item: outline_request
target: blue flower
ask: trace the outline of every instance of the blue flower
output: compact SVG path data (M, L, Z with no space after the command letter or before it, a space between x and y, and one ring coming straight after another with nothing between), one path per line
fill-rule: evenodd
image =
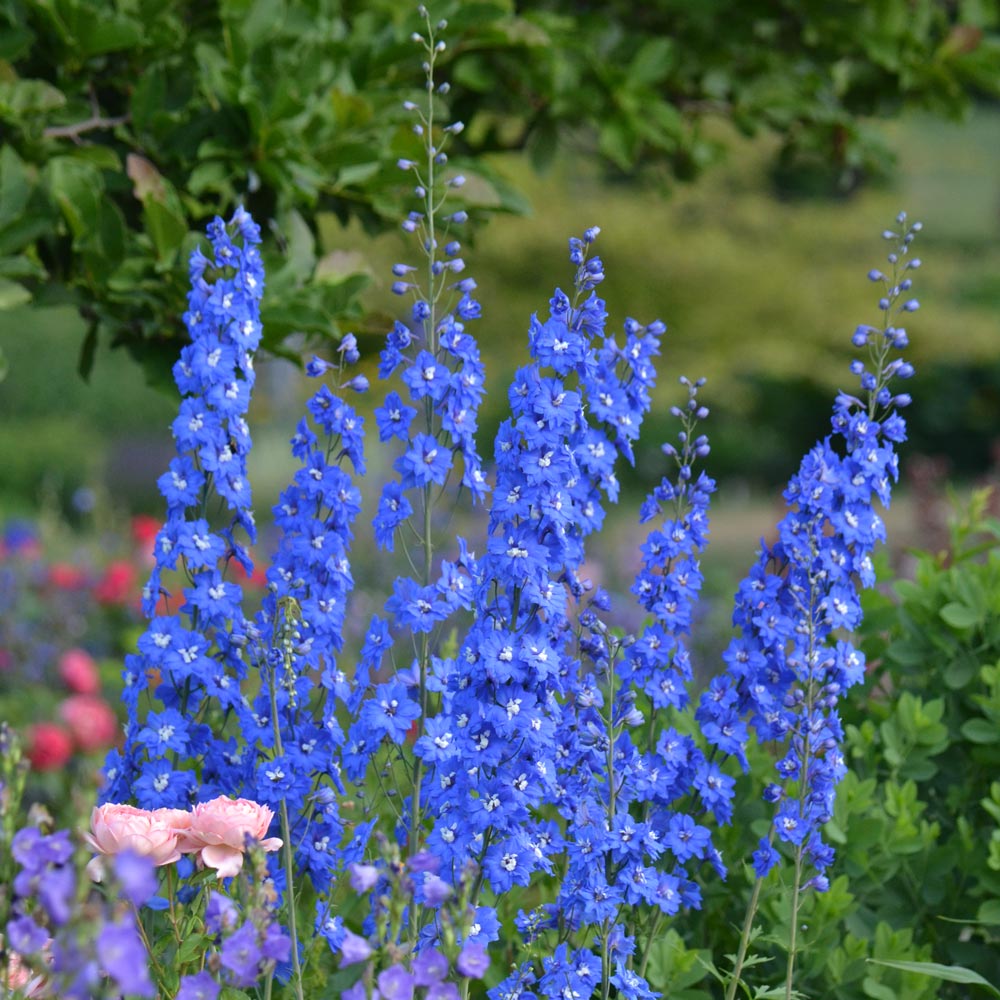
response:
M421 432L415 436L406 452L394 462L394 469L399 473L402 487L406 489L434 484L443 485L452 464L451 452L435 437Z
M868 361L856 360L851 367L862 383L859 397L841 393L835 401L831 434L808 452L784 493L789 510L778 526L778 543L763 547L757 564L738 590L733 619L741 634L733 639L724 657L728 668L703 695L696 715L709 742L749 767L744 748L750 734L741 721L747 718L759 741L778 741L785 750L775 755L780 785L769 785L764 797L779 804L773 819L773 835L813 862L819 873L829 865L833 853L817 839L817 830L832 817L835 789L846 769L839 747L843 735L835 707L841 693L863 677L863 656L835 634L855 629L862 618L857 588L874 584L871 551L885 536L885 526L873 502L888 503L899 466L892 444L905 438L905 424L895 410L909 399L891 395L886 386L893 375L909 376L912 367L889 356L907 343L893 324L893 315L911 310L910 302L900 299L910 282L900 276L911 265L906 260L917 225L905 230L889 258L893 275L872 272L885 286L883 327L860 326L852 339L856 346L868 348ZM778 861L770 840L765 840L754 854L754 868L761 877ZM805 882L820 891L829 883L820 875Z
M249 565L239 532L251 542L256 538L245 459L252 444L244 416L254 381L252 355L261 338L259 307L264 275L258 251L259 231L241 207L228 224L217 218L209 225L210 256L197 249L190 258L191 288L185 320L191 337L173 370L183 397L173 430L178 453L158 483L168 506L165 524L156 541L156 564L143 594L143 608L151 620L135 655L125 659L125 700L129 715L124 750L108 758L109 780L103 794L120 801L132 793L143 807L187 806L203 764L226 791L238 791L242 769L228 762L220 744L206 737L207 728L187 729L182 712L204 711L221 714L239 700L238 685L246 670L239 648L228 637L242 626L241 589L222 576L230 557ZM185 600L177 616L154 617L166 574L179 570L186 574ZM161 683L152 696L166 711L153 711L145 726L139 720L139 697L152 670L159 671ZM213 491L228 512L228 524L210 524L203 514ZM183 761L189 754L194 757L195 772L176 768L164 755ZM181 625L181 615L193 621L191 631Z
M380 440L384 442L396 437L406 442L409 435L409 428L413 418L417 413L416 409L407 405L396 392L390 392L386 397L384 403L375 410L375 416L379 431Z

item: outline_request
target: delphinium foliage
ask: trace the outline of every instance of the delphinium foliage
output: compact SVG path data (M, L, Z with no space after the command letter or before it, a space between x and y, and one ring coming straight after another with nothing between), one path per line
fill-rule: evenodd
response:
M95 890L78 880L70 839L38 822L7 838L22 869L7 911L7 940L36 975L58 983L69 939L84 990L177 997L346 995L353 1000L457 1000L483 978L493 1000L657 996L660 939L678 915L702 906L702 885L727 877L715 834L734 819L734 787L751 738L778 745L776 778L766 786L775 821L751 859L758 878L727 995L740 988L762 879L788 854L792 863L791 927L803 892L824 892L833 856L821 833L845 767L836 708L840 693L863 676L863 658L846 640L861 618L856 586L874 582L870 550L885 534L873 502L888 503L905 429L889 380L913 373L894 353L905 346L914 232L900 215L888 273L871 272L882 288L883 324L855 332L861 394L838 396L831 435L808 454L785 494L790 510L739 592L725 670L694 700L688 648L715 483L702 467L709 453L701 382L685 379L677 442L663 447L670 470L640 506L648 527L632 592L645 619L634 635L617 626L612 599L586 577L587 545L620 495L615 462L632 461L667 327L627 318L616 335L597 290L605 275L595 226L568 241L573 285L528 322L528 363L515 374L487 474L475 438L486 373L469 326L481 313L453 229L467 221L446 147L463 126L446 120L447 87L434 76L443 27L422 11L426 98L405 104L424 154L399 163L421 204L402 224L418 241L420 263L392 269L409 311L389 332L377 366L386 391L373 410L379 443L391 447L393 473L366 519L355 477L366 475L364 419L342 394L368 392L356 338L345 335L334 360L312 359L306 371L321 381L291 442L299 468L274 508L275 536L262 608L251 614L234 573L249 574L256 531L245 464L251 441L245 418L261 334L259 228L242 207L208 227L209 249L193 253L187 323L191 338L174 370L183 399L173 430L178 452L160 483L168 507L143 605L150 622L125 666L125 745L108 758L104 796L87 833ZM369 521L375 542L400 560L356 656L346 655L345 624L352 612L351 546ZM464 501L486 508L481 552L446 531L448 513ZM784 995L793 994L794 929Z

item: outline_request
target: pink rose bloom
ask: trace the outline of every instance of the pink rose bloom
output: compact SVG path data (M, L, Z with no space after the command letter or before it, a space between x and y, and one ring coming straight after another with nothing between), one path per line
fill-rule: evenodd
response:
M89 653L79 648L72 648L63 653L58 659L58 670L62 680L73 693L85 695L96 695L100 689L100 681L96 663Z
M127 850L150 858L156 866L163 866L177 861L181 856L178 840L181 831L162 815L156 814L177 813L186 816L178 810L158 810L154 813L124 804L107 804L93 808L91 818L91 832L83 835L94 850L103 855L114 855Z
M247 799L234 799L221 796L210 801L196 805L192 811L190 827L181 833L181 850L186 853L197 853L204 866L216 869L220 878L233 877L241 870L248 839L255 842L265 851L275 851L283 845L280 838L265 838L273 816L272 809Z
M160 808L151 811L151 815L155 818L180 834L186 831L190 828L192 820L192 812L185 810L170 808Z

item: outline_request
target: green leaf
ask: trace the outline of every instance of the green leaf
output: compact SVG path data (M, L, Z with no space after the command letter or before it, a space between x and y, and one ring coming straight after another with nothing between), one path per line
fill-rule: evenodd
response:
M12 147L6 144L0 151L0 230L22 214L31 195L32 184L24 164Z
M118 267L124 257L125 249L126 231L124 219L118 206L109 199L104 199L100 202L96 226L81 243L84 259L84 264L89 278L96 282L103 282L108 280Z
M256 49L272 41L284 22L287 12L285 0L256 0L248 4L236 4L247 8L239 21L239 30L251 50Z
M32 297L31 293L20 284L0 278L0 311L11 309L29 302Z
M361 184L378 174L382 167L380 162L369 162L347 165L339 171L337 177L337 187L342 188Z
M980 667L979 663L975 656L966 649L946 665L943 674L946 685L953 690L959 690L970 684L968 683L978 676Z
M142 202L144 227L149 235L161 261L171 261L188 233L187 223L177 195L172 186L146 158L130 153L126 160L126 171L133 184L133 193Z
M81 23L75 35L74 40L78 55L86 57L127 49L137 45L142 39L142 31L139 23L130 18L120 15L109 18L102 10L101 16L81 18Z
M527 141L527 150L534 168L541 173L545 171L553 164L558 148L559 133L557 124L551 118L543 118L539 124L533 129Z
M1000 991L980 975L972 970L959 966L950 966L937 963L925 962L869 959L871 963L905 971L932 977L945 981L980 986L992 993L995 997L1000 997Z
M316 251L314 234L300 213L294 210L283 215L278 219L278 231L284 244L284 253L279 266L275 267L269 260L265 258L265 265L271 264L268 279L268 287L274 292L287 290L301 286L311 275L316 263Z
M979 744L990 744L1000 742L1000 729L996 724L981 718L974 718L966 721L960 728L962 735L971 742Z
M660 82L667 77L673 68L675 60L674 43L671 39L664 37L650 38L640 46L627 71L627 79L630 84L652 85Z
M101 214L101 200L103 192L103 182L100 172L94 167L73 157L61 156L53 159L49 162L46 173L50 195L61 211L73 234L75 243L81 242L98 227Z
M874 998L874 1000L898 1000L895 990L871 977L866 977L863 981L862 986L865 996Z
M979 624L982 620L982 614L964 604L952 602L943 606L939 613L941 618L950 626L957 629L971 628Z
M95 322L89 325L81 347L77 365L77 370L80 376L84 381L88 381L92 372L98 341L99 325Z
M200 935L192 935L184 940L179 947L176 958L178 962L185 965L204 955L208 948L210 942L204 937Z
M317 285L317 292L325 310L333 317L343 317L351 315L356 309L358 304L358 298L363 290L371 283L372 277L370 273L361 272L352 274L335 283L324 283Z
M977 919L979 923L995 926L1000 925L1000 899L994 899L983 902L979 908L977 915Z
M176 251L181 245L188 231L186 221L183 216L176 213L162 203L151 200L144 204L143 209L144 227L152 241L160 259L166 261L172 260Z
M17 123L34 116L43 115L66 104L66 99L62 92L47 82L40 80L15 80L11 81L0 81L0 120L4 119Z
M23 254L13 256L0 256L0 277L14 279L43 279L47 276L45 269L36 261Z
M903 666L919 666L925 663L928 657L928 650L925 645L916 641L903 639L892 642L887 650L887 656L895 662Z

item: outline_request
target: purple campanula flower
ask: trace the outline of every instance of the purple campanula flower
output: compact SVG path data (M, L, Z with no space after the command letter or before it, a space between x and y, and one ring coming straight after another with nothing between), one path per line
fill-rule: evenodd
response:
M340 947L341 959L341 965L346 966L365 961L372 955L372 949L367 940L348 930L344 934Z
M426 987L442 981L448 975L449 965L447 958L434 948L426 948L414 957L411 966L415 985Z
M464 976L471 978L479 979L484 976L489 966L489 956L484 946L475 942L468 942L462 948L456 959L456 969Z
M113 980L122 993L154 998L156 990L149 974L148 959L143 942L133 921L129 919L124 919L120 922L105 925L96 936L96 953L103 969Z
M257 929L248 922L225 939L220 950L221 965L226 969L234 985L244 987L252 986L257 980L263 955L258 939Z
M395 965L380 972L377 979L379 993L386 1000L412 1000L414 992L414 978L406 969L399 965Z
M175 1000L217 1000L222 987L208 971L202 971L196 974L181 977L180 987Z

